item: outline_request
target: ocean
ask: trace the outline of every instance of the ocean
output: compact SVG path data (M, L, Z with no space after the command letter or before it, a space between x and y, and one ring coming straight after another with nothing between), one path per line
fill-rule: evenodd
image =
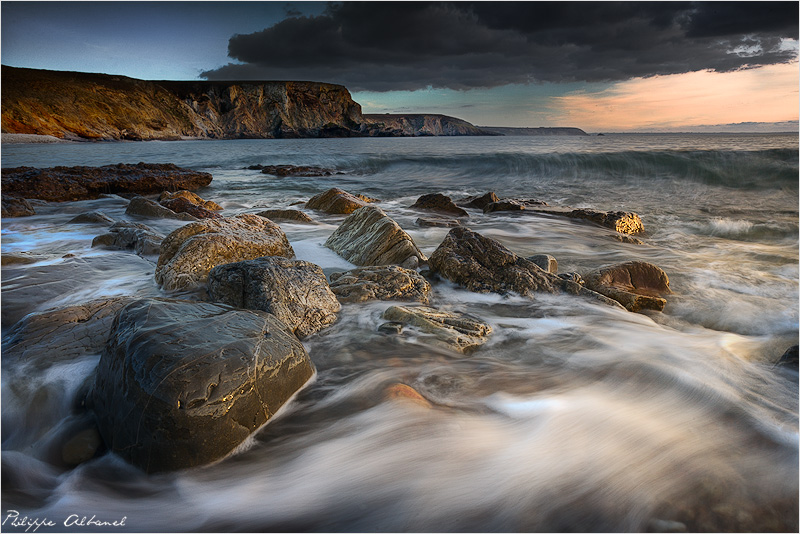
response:
M493 190L499 197L539 199L551 205L638 212L644 224L643 245L619 241L612 230L558 216L471 211L466 226L524 257L544 252L557 258L560 273L579 272L636 259L656 264L668 274L672 291L663 312L631 313L569 294L523 296L473 293L446 281L434 285L430 305L475 316L493 326L486 344L466 355L439 348L411 329L396 337L378 333L382 312L394 302L344 304L335 325L303 341L318 372L313 381L231 457L208 467L149 476L109 453L69 470L50 460L72 418L73 399L99 360L99 353L63 359L49 353L2 363L2 511L59 523L38 532L71 530L63 521L72 514L125 523L105 531L683 531L796 531L798 524L798 373L775 362L798 341L798 136L794 134L611 134L585 137L443 137L25 144L2 146L2 167L168 163L213 173L213 183L198 194L223 206L225 216L293 206L334 186L382 200L378 205L407 231L427 256L434 251L450 229L417 225L421 212L409 208L420 195L439 192L455 200ZM153 276L155 258L90 247L102 227L67 223L76 214L98 209L115 219L124 219L126 200L113 196L94 200L36 206L37 216L2 220L2 254L27 253L34 263L2 265L3 343L24 314L109 296L177 296L157 288ZM354 267L322 245L345 217L309 212L320 224L280 223L298 257L317 264L328 274ZM274 177L244 168L258 164L316 165L336 171L325 177ZM434 408L383 399L384 388L397 381L414 387ZM140 221L165 234L184 223L154 219Z

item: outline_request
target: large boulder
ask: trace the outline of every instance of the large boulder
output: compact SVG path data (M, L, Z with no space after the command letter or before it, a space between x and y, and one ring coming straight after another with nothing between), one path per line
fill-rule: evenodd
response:
M562 281L556 276L542 270L538 265L511 252L498 242L462 227L452 229L428 260L432 271L447 279L475 292L495 292L503 294L510 292L528 295L534 292L544 292L555 293L562 285Z
M154 201L140 196L132 198L125 212L128 215L149 218L161 218L176 219L186 221L196 221L197 218L187 213L178 213Z
M427 334L432 334L436 344L445 346L459 352L468 352L483 344L492 330L491 326L486 323L468 315L456 312L448 312L425 306L392 306L385 311L382 317L387 320L412 326Z
M160 203L178 198L183 198L196 205L211 211L219 211L223 209L220 205L212 201L205 200L198 195L190 191L185 190L175 191L176 192L166 191L162 192L158 199Z
M413 257L423 263L426 259L411 237L393 220L378 207L370 206L358 209L345 219L326 241L325 245L351 263L361 266L384 265L394 264L407 265L414 262Z
M594 270L582 276L585 283L585 287L600 294L617 301L630 311L637 312L646 309L662 311L667 301L661 295L671 294L668 277L662 269L650 263L638 261L632 261Z
M160 247L164 236L156 232L149 227L143 224L126 221L115 222L108 230L108 233L99 235L92 240L92 247L96 247L100 246L112 248L127 249L133 249L138 255L156 255L160 253Z
M332 293L322 269L311 262L275 257L262 257L256 259L221 265L211 270L208 279L208 293L213 300L241 308L262 310L273 314L285 324L300 338L304 338L334 323L340 306L336 296Z
M224 305L163 299L144 299L131 302L118 313L108 344L100 359L87 404L94 412L100 433L109 449L149 473L199 466L223 458L272 417L314 374L314 368L301 343L278 319L265 312L234 309Z
M463 209L459 207L447 196L440 193L421 195L411 207L412 208L442 212L455 215L459 217L468 217L468 213Z
M294 257L294 252L284 233L278 225L267 219L251 214L241 214L234 217L208 220L188 224L172 232L164 239L155 274L157 283L167 289L183 289L205 283L209 272L218 265L267 256Z
M6 168L2 169L2 185L3 195L12 194L26 198L53 201L66 201L98 198L102 194L136 193L140 194L159 193L164 190L195 189L209 185L212 180L212 174L180 168L173 164L157 164L139 163L135 165L120 164L97 167L58 167L42 169L28 167Z
M311 198L306 204L306 208L322 211L331 214L350 214L358 209L369 205L371 199L367 197L353 195L345 191L338 188L333 188Z
M386 266L372 266L360 268L345 272L332 273L330 287L333 292L341 302L362 302L370 300L415 300L427 304L431 286L424 278L415 271L392 265Z

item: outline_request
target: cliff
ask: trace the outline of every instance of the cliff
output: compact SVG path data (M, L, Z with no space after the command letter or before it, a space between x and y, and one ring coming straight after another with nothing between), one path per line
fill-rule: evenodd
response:
M500 135L479 128L461 119L439 114L364 114L363 116L367 129L371 135L380 136L453 136L476 135Z
M438 135L487 135L482 131L462 120L440 115L362 115L360 105L353 101L348 90L340 85L312 82L278 81L256 82L228 81L147 81L112 75L28 69L2 66L2 133L49 135L64 139L117 140L167 140L187 138L204 138L213 139Z

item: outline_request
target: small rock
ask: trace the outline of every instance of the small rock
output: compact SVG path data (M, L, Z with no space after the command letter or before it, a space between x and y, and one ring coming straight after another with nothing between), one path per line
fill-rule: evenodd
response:
M379 207L367 206L356 211L346 218L327 240L325 245L351 263L362 266L401 264L415 255L420 261L426 261L425 257L408 234L392 219L385 214Z
M416 225L422 227L453 227L460 226L461 222L457 219L435 218L417 218L415 222Z
M500 200L494 192L488 192L481 196L472 196L461 200L457 204L463 207L475 208L483 210L486 205Z
M489 213L501 211L520 211L525 210L525 205L519 201L513 200L503 200L486 204L483 209L483 213Z
M454 214L459 217L468 217L468 213L463 209L457 206L451 199L451 198L440 193L421 195L411 207L412 208L437 211Z
M140 196L132 198L125 212L128 215L152 218L163 218L176 219L186 221L196 221L196 218L186 213L177 213L165 207L154 201Z
M65 443L62 448L62 459L66 465L78 465L93 458L102 445L102 439L97 428L93 427L83 430Z
M159 202L164 207L176 213L184 213L190 215L196 219L202 219L221 218L222 216L214 211L205 208L192 202L186 198L182 197L175 197L177 198L166 199Z
M193 192L184 190L174 192L166 191L162 192L158 199L161 204L164 201L179 198L183 198L196 205L212 211L219 211L224 209L215 202L205 200Z
M537 254L525 258L540 267L544 271L552 274L556 274L558 269L558 263L555 257L551 255L545 254Z
M248 170L260 170L262 174L267 174L282 177L292 176L295 177L310 177L329 176L335 172L330 169L320 167L312 166L278 165L252 165L245 168Z
M427 400L413 388L405 384L399 383L394 383L385 390L384 395L384 400L392 400L409 401L429 409L432 407L431 403Z
M638 214L631 212L614 211L606 212L588 209L576 209L568 214L569 217L589 220L597 224L613 229L622 234L634 234L643 232L644 228L641 220Z
M798 369L798 345L794 345L786 350L779 360L777 365L781 365L792 368L796 370Z
M433 334L436 340L448 347L459 352L466 352L483 344L492 330L491 326L486 323L464 314L453 312L446 312L433 308L422 306L393 306L384 311L383 318L392 321L415 326L423 332Z
M120 221L112 225L109 229L107 234L100 235L94 238L92 242L92 247L96 247L100 246L113 248L126 249L132 249L139 255L155 255L160 254L160 249L164 236L156 232L149 227L143 224L126 221Z
M662 311L667 301L659 295L670 294L669 281L667 276L662 269L652 264L638 261L632 261L595 270L583 275L585 287L617 301L630 311L637 312L646 309Z
M427 303L431 285L415 271L392 265L388 266L372 266L355 269L350 271L331 274L330 288L341 302L362 302L375 299L380 300L415 300L423 303Z
M381 324L378 328L379 332L392 335L396 335L402 333L403 328L404 324L400 322L386 322Z
M557 275L562 279L566 281L570 281L578 284L582 286L585 284L580 274L576 272L570 272L568 273L564 273Z
M114 220L110 217L99 211L91 211L79 215L68 221L68 223L79 224L77 223L86 224L113 224Z
M361 199L343 190L336 188L332 188L325 192L311 198L306 204L306 208L322 211L331 214L350 214L359 208L367 206L370 203Z
M257 215L275 221L287 221L305 223L314 223L315 221L307 214L301 211L293 209L273 209L259 212Z

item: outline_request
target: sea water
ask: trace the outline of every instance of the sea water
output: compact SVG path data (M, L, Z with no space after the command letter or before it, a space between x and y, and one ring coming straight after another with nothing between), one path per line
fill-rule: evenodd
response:
M477 316L494 328L485 345L466 356L437 348L412 328L397 337L378 333L382 312L394 302L344 304L335 325L303 341L317 369L317 378L234 455L209 467L148 476L109 453L69 470L50 460L57 437L71 415L71 403L100 357L93 353L65 361L50 354L2 364L2 507L27 517L54 519L58 524L38 531L71 530L63 521L74 514L125 523L104 531L291 530L352 531L520 531L781 530L797 528L798 456L798 374L774 363L798 340L798 135L613 135L585 137L480 137L197 141L3 145L2 167L167 162L214 174L213 182L199 194L224 206L226 215L292 207L333 186L374 197L429 256L449 231L415 224L421 213L408 207L422 194L440 192L457 199L494 190L500 197L538 199L552 205L638 212L646 229L641 245L618 241L611 230L557 216L471 211L465 226L500 242L521 257L543 252L557 257L560 272L582 271L633 259L655 263L667 272L673 292L663 313L630 313L571 295L506 296L472 293L445 281L434 286L430 305ZM27 255L29 263L3 263L3 340L23 315L108 296L176 296L159 290L153 279L155 258L90 247L103 226L67 223L77 214L96 209L123 220L126 200L113 196L96 200L36 206L37 216L2 220L2 255ZM319 264L328 274L354 267L322 245L344 217L311 212L319 225L281 224L299 258ZM334 171L330 176L279 178L244 168L257 164L317 165ZM387 386L399 382L412 386L434 406L430 409L382 397ZM166 234L184 223L164 220L141 221Z

